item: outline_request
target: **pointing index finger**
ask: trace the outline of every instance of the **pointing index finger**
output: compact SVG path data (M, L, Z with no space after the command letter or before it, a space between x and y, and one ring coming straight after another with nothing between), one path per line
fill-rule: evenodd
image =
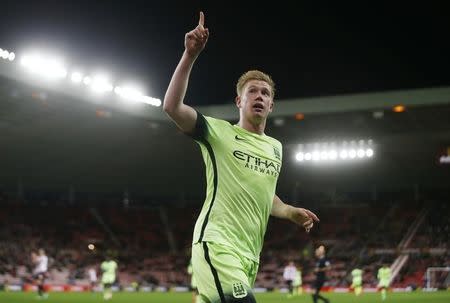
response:
M199 21L199 25L203 27L204 25L204 14L201 10L200 12Z
M315 214L312 212L308 210L306 210L307 214L315 221L319 222L320 221L316 214Z

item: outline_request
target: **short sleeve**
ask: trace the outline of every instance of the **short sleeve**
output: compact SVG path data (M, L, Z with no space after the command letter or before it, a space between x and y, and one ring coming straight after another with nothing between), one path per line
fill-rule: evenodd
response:
M197 112L197 116L196 123L194 129L192 133L184 133L188 136L194 139L194 140L201 141L206 137L207 131L207 123L205 117L200 112L196 111Z

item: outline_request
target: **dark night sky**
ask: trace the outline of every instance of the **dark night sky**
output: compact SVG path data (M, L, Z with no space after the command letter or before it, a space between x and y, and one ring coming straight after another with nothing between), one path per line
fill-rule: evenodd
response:
M240 74L249 69L257 68L270 73L277 84L279 99L389 90L450 85L450 49L448 45L450 24L443 5L438 2L404 6L380 3L333 1L268 1L268 3L247 1L40 1L2 1L0 7L0 47L18 52L33 47L44 47L64 54L68 62L90 71L107 70L114 80L136 80L146 88L149 95L162 98L171 75L183 51L184 33L196 26L200 9L206 13L206 24L211 33L208 44L194 68L187 102L191 104L218 104L233 101L235 83Z

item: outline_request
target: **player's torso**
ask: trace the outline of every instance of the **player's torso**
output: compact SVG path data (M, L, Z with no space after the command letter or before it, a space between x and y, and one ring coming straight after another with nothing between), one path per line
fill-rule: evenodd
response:
M324 258L320 259L319 260L316 264L316 267L322 271L318 271L317 276L320 279L324 279L325 277L325 272L321 270L324 269L327 265L327 260Z
M107 261L102 263L101 267L105 274L115 274L115 272L117 268L117 263L114 261Z
M38 256L37 259L37 264L35 270L35 272L44 272L48 270L48 257L46 256Z
M385 280L390 278L390 269L388 268L384 269L383 267L380 271L382 272L380 273L381 279L385 279Z
M264 235L271 210L282 159L281 143L269 136L255 134L225 121L207 117L208 133L201 145L206 167L207 187L207 196L195 229L194 241L219 241L224 244L231 245L240 251L247 251L247 256L251 254L252 258L256 259L262 245Z
M263 194L274 191L281 168L281 144L267 136L252 133L234 125L229 125L229 127L223 128L219 137L213 143L213 149L218 159L217 163L218 177L218 190L225 190L217 194L227 193L246 194L251 195L260 200ZM272 203L273 195L268 202Z

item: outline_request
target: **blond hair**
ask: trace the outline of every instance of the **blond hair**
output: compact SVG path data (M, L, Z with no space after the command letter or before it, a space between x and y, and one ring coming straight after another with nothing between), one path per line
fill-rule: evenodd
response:
M238 96L240 96L245 85L248 81L253 80L257 80L266 82L271 87L272 95L272 99L275 95L275 84L271 77L267 74L258 70L250 70L241 75L236 85L236 91Z

